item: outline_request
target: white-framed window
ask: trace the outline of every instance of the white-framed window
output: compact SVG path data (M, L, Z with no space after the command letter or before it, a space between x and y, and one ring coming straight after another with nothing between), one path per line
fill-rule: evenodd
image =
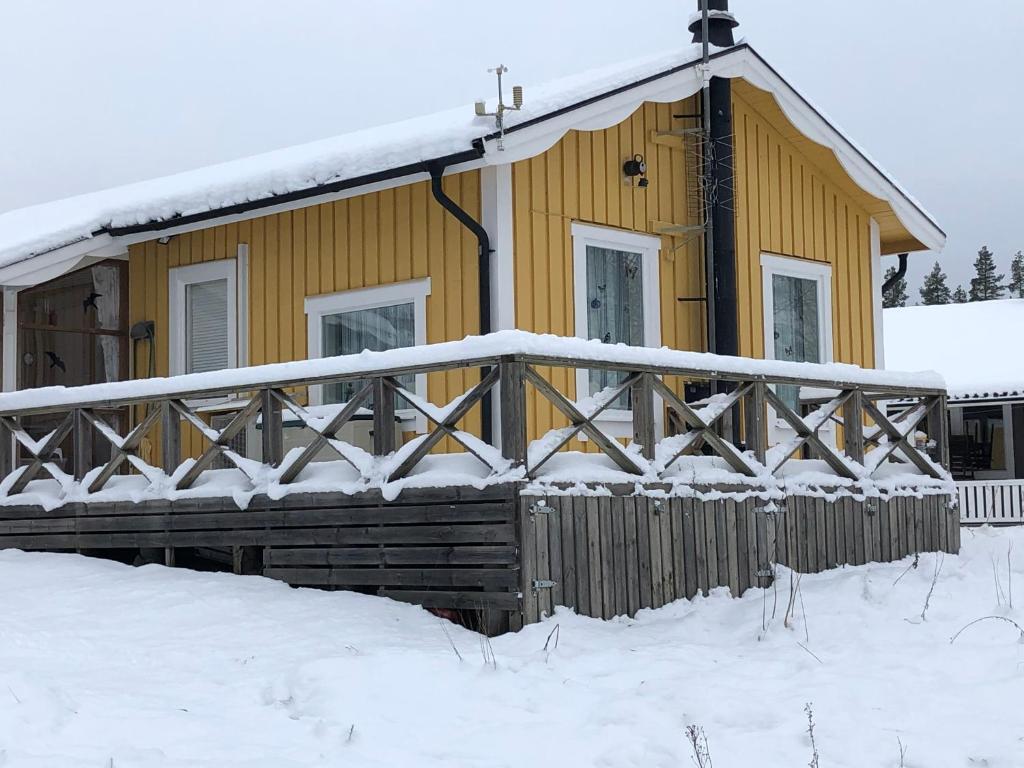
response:
M169 271L169 325L170 373L176 375L234 368L244 363L239 353L239 317L245 318L245 300L240 295L239 286L245 284L245 279L239 280L239 260L225 259L174 268Z
M430 277L413 280L305 298L308 329L308 352L310 359L358 353L365 350L378 351L426 344L426 299L431 290ZM313 405L347 402L359 387L358 381L312 387L310 397ZM421 396L426 395L426 374L398 377L404 387ZM411 421L415 414L399 400L397 404L400 418ZM425 420L416 417L417 430L425 428Z
M661 346L659 270L660 237L573 222L571 227L573 254L575 331L578 337L634 346ZM621 382L623 373L597 370L578 370L577 375L577 398L582 399ZM616 405L602 414L602 421L627 423L631 421L629 397L625 393ZM630 434L632 430L611 428L611 432L617 436Z
M831 287L832 269L830 264L762 253L761 257L766 359L800 362L826 363L832 361L832 308ZM798 412L799 387L792 385L777 385L776 392L780 398Z

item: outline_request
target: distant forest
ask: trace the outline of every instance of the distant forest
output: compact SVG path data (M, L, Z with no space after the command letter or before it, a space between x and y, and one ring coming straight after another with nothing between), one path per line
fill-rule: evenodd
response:
M930 305L984 301L1005 298L1024 298L1024 253L1017 251L1010 264L1008 282L1005 273L999 273L995 258L987 246L982 246L974 262L975 275L966 291L962 284L950 289L946 275L937 261L926 276L918 292L921 305ZM907 282L902 276L884 293L883 304L885 308L906 307L908 301ZM890 267L885 274L885 283L897 275L897 267Z

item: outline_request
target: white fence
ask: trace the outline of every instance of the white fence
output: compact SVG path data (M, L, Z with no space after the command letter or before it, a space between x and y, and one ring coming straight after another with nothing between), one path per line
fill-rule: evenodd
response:
M1024 524L1024 479L957 481L957 488L961 522L965 524Z

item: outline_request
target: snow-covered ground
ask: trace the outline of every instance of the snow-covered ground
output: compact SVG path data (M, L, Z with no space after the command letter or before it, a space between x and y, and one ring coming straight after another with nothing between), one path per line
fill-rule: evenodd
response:
M1024 766L1024 642L1010 622L989 619L967 629L951 645L950 638L973 619L995 614L1024 624L1024 593L1024 529L965 531L962 555L946 556L922 621L938 557L924 554L915 570L909 560L803 577L791 627L784 626L790 579L782 572L777 592L753 590L737 601L722 593L644 613L635 620L596 621L561 612L544 623L490 642L414 607L354 594L295 590L269 580L146 566L138 569L72 555L0 552L0 766L185 766L388 766L631 766L676 768L692 765L685 729L692 723L704 728L715 768L795 768L811 761L805 705L812 705L820 767L900 766L900 741L906 768Z

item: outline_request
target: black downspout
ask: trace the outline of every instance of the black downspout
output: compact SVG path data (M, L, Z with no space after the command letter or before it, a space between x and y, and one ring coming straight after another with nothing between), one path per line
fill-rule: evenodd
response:
M898 267L896 272L888 279L883 283L882 290L883 297L895 284L906 275L908 264L908 253L902 253L898 255Z
M478 239L478 263L479 279L478 284L480 313L479 320L479 334L484 335L491 333L491 314L490 295L491 291L490 268L490 255L492 251L487 233L483 226L464 210L442 190L442 178L447 165L441 162L433 161L426 164L431 180L432 195L439 204L452 215ZM492 410L491 393L486 393L481 401L481 436L484 442L493 445ZM489 368L481 368L481 379L489 372ZM483 155L482 147L475 146L478 152Z

